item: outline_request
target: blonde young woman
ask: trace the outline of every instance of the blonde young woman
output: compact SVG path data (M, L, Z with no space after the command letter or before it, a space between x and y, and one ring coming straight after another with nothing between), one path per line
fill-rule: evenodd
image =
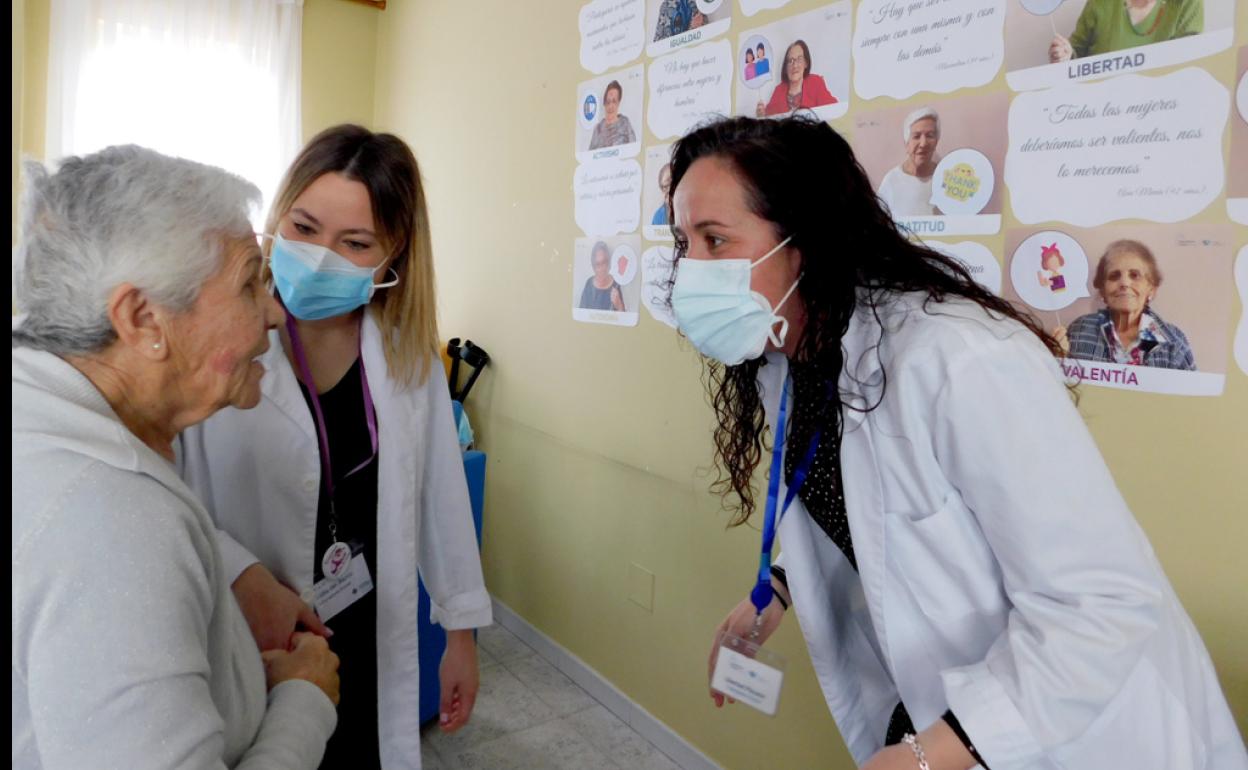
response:
M300 625L326 635L341 660L342 695L339 727L330 740L322 768L419 768L417 569L430 592L433 620L448 630L448 646L440 668L442 730L455 731L469 719L479 682L473 629L491 623L447 383L439 359L428 217L418 166L410 149L397 137L346 124L321 132L304 148L283 180L266 228L273 237L268 275L289 319L272 334L260 404L251 412L227 410L183 436L183 473L212 511L233 589L261 649L283 648Z

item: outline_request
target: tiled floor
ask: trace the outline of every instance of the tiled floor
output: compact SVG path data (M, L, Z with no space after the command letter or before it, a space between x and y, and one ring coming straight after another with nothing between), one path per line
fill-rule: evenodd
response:
M480 689L470 724L451 736L440 733L435 724L422 730L422 762L425 770L495 770L678 770L678 766L512 633L496 623L479 632Z

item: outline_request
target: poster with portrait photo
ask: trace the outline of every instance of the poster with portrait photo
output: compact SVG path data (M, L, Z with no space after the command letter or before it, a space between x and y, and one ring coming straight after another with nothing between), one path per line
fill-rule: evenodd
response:
M1235 14L1235 0L1009 0L1005 29L1007 83L1015 91L1036 90L1072 82L1094 80L1175 65L1199 59L1231 47Z
M582 163L603 159L634 157L640 153L643 125L644 64L638 64L578 84L577 93L575 146L577 160Z
M1225 278L1231 269L1233 227L1229 225L1180 223L1171 225L1114 226L1092 229L1062 228L1009 230L1005 240L1006 270L1003 295L1038 320L1045 329L1054 333L1067 352L1060 362L1066 377L1083 385L1175 395L1216 396L1223 392L1230 342L1229 335L1233 294Z
M880 198L898 224L917 236L984 235L1000 231L1003 191L1000 181L1006 150L1005 118L1008 108L1008 94L996 93L965 96L933 103L912 104L859 115L855 120L854 151Z
M640 237L635 234L600 238L576 238L573 251L572 316L576 321L621 326L637 326L642 279L640 279L642 251Z
M646 51L650 57L657 57L687 46L695 45L715 38L723 34L730 28L733 0L647 0L646 27L647 42Z
M854 78L855 90L860 98L871 99L882 96L904 99L922 91L949 93L961 88L985 85L995 78L1004 60L1004 24L1007 0L944 0L940 2L916 2L904 0L864 0L858 5L853 40Z
M1124 75L1110 81L1074 84L1016 95L1010 103L1005 177L1014 216L1025 225L1061 220L1085 228L1125 218L1175 223L1192 217L1212 205L1222 192L1226 170L1222 139L1231 106L1227 87L1202 67L1187 67L1162 76Z
M1241 46L1237 54L1236 83L1231 120L1231 140L1227 182L1227 208L1228 216L1231 220L1240 224L1248 225L1248 46Z
M667 196L671 181L670 159L671 145L647 147L643 183L642 206L642 231L645 238L654 241L669 241L673 239L670 226Z
M783 117L799 110L825 120L835 119L845 114L849 107L849 45L851 33L851 4L846 0L837 2L760 27L743 31L738 37L735 49L734 76L735 114L753 117Z

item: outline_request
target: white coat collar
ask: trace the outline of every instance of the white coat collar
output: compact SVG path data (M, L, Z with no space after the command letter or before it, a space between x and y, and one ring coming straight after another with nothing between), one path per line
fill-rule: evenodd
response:
M259 358L266 371L261 381L262 396L268 399L315 441L317 434L308 405L301 391L298 377L282 346L280 333L277 328L269 332L270 348ZM380 389L389 394L393 390L393 383L387 374L387 367L381 342L381 332L372 313L365 311L361 325L361 360L366 372L373 373L369 380L369 386L375 400Z

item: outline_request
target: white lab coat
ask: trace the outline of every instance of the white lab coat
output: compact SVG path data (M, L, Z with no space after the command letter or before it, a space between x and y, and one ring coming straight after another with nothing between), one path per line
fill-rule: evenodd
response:
M386 770L419 769L418 565L431 599L433 621L450 630L480 627L492 623L491 599L485 589L465 477L445 374L436 361L425 383L405 390L387 375L380 330L369 312L362 326L362 362L367 372L378 425L378 551L376 561L379 738L382 764ZM320 484L320 459L315 425L292 367L283 352L277 330L270 333L270 349L261 360L265 367L260 405L251 410L226 409L181 435L180 466L189 485L201 496L221 531L218 539L230 583L248 566L259 560L280 579L310 600L313 581L315 534Z
M853 756L860 764L881 748L889 717L899 698L921 731L951 707L991 770L1102 770L1109 768L1244 770L1248 759L1204 645L1122 497L1061 381L1060 369L1035 337L1013 322L989 321L978 306L961 301L937 304L924 314L915 295L905 295L884 318L888 331L875 354L881 327L866 309L856 313L843 340L845 361L840 390L859 394L856 406L879 405L870 412L843 409L842 479L859 575L796 499L778 529L793 603L825 698ZM786 357L772 353L758 376L772 429L787 368Z

